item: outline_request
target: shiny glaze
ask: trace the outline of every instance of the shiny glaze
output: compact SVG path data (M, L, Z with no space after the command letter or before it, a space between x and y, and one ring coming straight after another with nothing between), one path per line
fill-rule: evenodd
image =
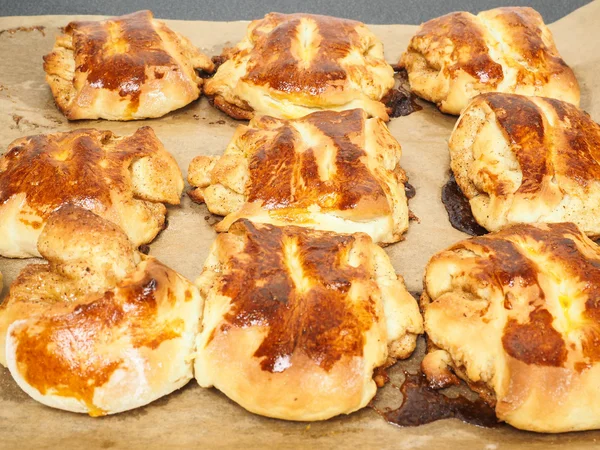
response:
M327 372L343 357L362 356L365 339L364 335L378 320L375 301L372 296L350 301L349 291L354 281L366 282L372 275L367 267L351 267L345 259L355 242L355 236L308 230L297 227L275 227L271 225L256 225L244 219L235 223L231 230L244 236L245 244L243 252L231 258L228 270L222 280L222 293L231 298L231 309L225 316L225 323L221 327L221 333L232 327L260 327L265 329L265 337L253 356L261 359L261 368L266 371L277 372L284 370L280 365L297 352L302 352ZM295 259L301 270L289 266L290 259ZM375 284L372 295L377 295ZM300 277L302 285L296 285Z
M71 22L66 28L65 32L72 36L76 65L76 72L87 73L87 82L91 87L118 91L120 96L129 98L131 112L135 112L139 105L141 87L146 81L149 73L154 73L156 78L162 78L164 69L171 70L178 70L176 61L164 50L161 37L154 28L152 13L148 11L139 11L122 17L101 22L90 21L80 22Z
M319 175L319 168L313 148L299 153L295 147L302 138L293 127L285 122L278 128L276 138L268 140L255 149L250 160L250 177L248 202L259 200L269 209L294 207L303 208L316 204L325 210L335 209L344 210L356 208L363 201L377 202L384 210L389 210L384 190L365 164L366 154L362 148L353 142L363 136L365 116L361 109L338 112L326 111L311 114L302 120L317 128L322 134L333 142L335 149L335 175L327 180L322 180Z
M144 272L138 272L124 279L117 288L98 295L93 294L76 302L76 306L64 306L71 311L56 315L49 314L36 316L13 330L13 337L17 340L16 359L18 370L27 382L42 394L52 393L56 395L73 397L82 401L88 406L91 415L102 415L105 413L95 407L93 401L96 388L103 386L124 361L117 356L118 352L107 352L111 346L120 345L117 339L129 339L134 348L145 347L155 349L164 341L180 337L183 327L182 320L157 321L158 298L172 273L164 266L155 260L148 260ZM44 270L44 266L32 266L38 270ZM56 300L49 297L42 300L51 302ZM175 302L174 298L167 297L167 302Z
M488 45L486 41L484 32L476 17L469 13L461 12L456 12L429 21L423 24L413 39L414 41L424 40L431 41L430 46L435 53L439 52L443 54L446 50L442 50L450 41L452 46L451 51L451 58L452 63L443 69L452 75L460 70L466 72L482 83L497 86L504 78L502 67L490 57Z
M32 136L15 141L9 146L8 150L0 159L0 206L12 197L22 193L26 194L27 203L40 217L45 218L63 204L72 204L101 213L112 206L111 192L124 192L132 189L128 168L133 160L152 154L156 147L156 136L148 126L137 130L134 135L119 140L109 131L102 131L91 129L81 129L70 132Z
M508 310L508 318L503 330L502 345L507 354L520 361L541 366L569 367L573 360L577 362L575 369L580 370L588 363L600 361L600 304L600 248L587 238L572 223L546 224L547 229L528 225L516 225L502 231L462 242L452 247L449 251L476 249L486 255L476 259L476 265L470 268L473 277L483 285L497 286L505 295L504 308ZM571 326L581 331L581 351L566 343L565 336L553 326L554 317L546 304L545 294L539 279L543 272L545 277L551 276L529 256L531 251L547 256L549 261L559 264L561 279L570 280L586 287L578 294L569 294L567 301L584 303L582 319L575 319ZM514 306L511 298L531 308L526 317L522 317L523 308L511 315ZM565 309L563 313L570 317L570 313ZM576 353L572 360L569 353Z
M317 15L301 14L288 15L273 13L266 17L264 27L267 31L263 31L263 27L255 28L251 36L254 46L248 65L248 73L243 79L257 85L269 85L271 89L287 93L302 93L313 96L317 96L343 82L349 76L338 60L344 58L356 48L362 48L361 38L355 30L360 23L355 21ZM303 25L308 22L315 24L317 32L310 35L310 40L304 42L303 38L298 36ZM302 51L309 54L303 56Z
M600 179L600 126L596 123L584 112L570 104L556 100L546 98L535 100L544 102L549 109L549 114L554 115L556 119L556 125L552 126L549 121L551 117L530 98L518 95L489 93L480 97L480 101L486 102L495 114L497 123L503 130L519 163L523 176L522 183L517 192L524 193L539 192L543 187L545 177L559 176L566 177L585 187L589 181ZM497 195L507 194L498 182L494 187Z

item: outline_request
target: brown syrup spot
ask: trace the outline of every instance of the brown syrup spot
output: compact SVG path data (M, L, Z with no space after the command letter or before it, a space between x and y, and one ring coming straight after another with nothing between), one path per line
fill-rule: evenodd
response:
M416 97L413 93L399 89L392 89L382 100L388 109L389 117L393 118L405 116L409 115L417 111L422 110L422 107L416 103Z
M399 81L399 85L397 88L390 90L382 100L388 109L389 116L393 118L396 117L406 116L417 111L422 110L422 107L416 103L417 96L411 92L407 73L405 69L402 69L397 72L397 78Z
M0 31L0 35L6 33L12 36L13 35L18 32L27 32L36 31L40 32L44 37L45 35L45 27L43 26L31 26L29 27L18 27L9 29L1 30Z
M416 189L410 183L406 182L405 181L404 186L405 194L408 200L412 199L416 194Z
M390 381L390 379L389 375L388 375L385 367L378 367L374 369L373 378L378 388L382 387Z
M222 55L217 55L212 57L211 59L214 65L214 71L216 72L221 65L225 62L226 62L228 58L228 57L224 55L229 52L232 49L225 48Z
M167 269L156 261L150 261L141 280L126 279L120 284L117 298L112 291L74 307L72 312L56 316L39 316L13 332L18 343L16 350L16 359L19 371L28 383L44 395L50 391L56 395L73 397L84 402L90 410L90 415L105 415L93 403L95 389L104 385L121 364L121 359L108 357L97 350L114 331L126 328L123 332L131 336L135 347L148 347L154 349L164 341L180 336L181 321L158 323L156 319L157 307L156 293L159 288L157 278L167 279Z
M388 422L401 426L417 426L444 419L455 418L467 423L483 427L496 427L499 423L494 411L487 403L480 399L472 401L461 395L451 398L429 387L427 379L422 373L412 374L405 371L405 380L400 388L403 398L401 406L394 410L378 411Z
M302 152L296 152L296 141L302 139L291 125L284 125L279 128L276 137L259 146L250 159L250 189L247 201L261 201L266 209L293 208L305 208L316 203L323 211L339 209L343 210L360 208L363 201L368 200L389 208L385 194L377 179L373 176L363 161L366 156L364 150L355 144L350 137L363 133L365 116L363 110L351 110L339 112L326 111L314 113L303 119L321 131L326 136L331 139L337 150L335 158L336 176L323 182L319 175L319 169L313 148Z
M488 233L488 231L479 225L473 216L469 202L462 192L456 181L453 173L451 173L449 179L442 189L442 201L448 214L451 225L456 229L472 236L480 236Z
M231 308L225 317L227 324L221 327L220 333L231 327L265 327L265 337L253 356L261 359L260 364L264 371L277 372L284 371L296 352L301 352L328 372L341 357L362 356L364 344L364 332L372 327L377 318L374 301L369 297L351 303L347 298L352 283L362 279L364 283L369 275L364 268L351 267L344 259L356 240L353 236L308 230L298 227L277 228L271 225L255 225L246 220L240 220L233 225L229 232L242 233L247 238L243 253L232 256L229 271L223 276L222 293L231 298ZM295 276L302 276L303 286L297 286L290 273L293 269ZM301 271L287 266L291 257L302 267Z

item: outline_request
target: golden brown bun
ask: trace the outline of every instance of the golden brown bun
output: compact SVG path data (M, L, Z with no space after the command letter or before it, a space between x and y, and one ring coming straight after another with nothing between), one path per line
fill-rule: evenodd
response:
M199 97L202 80L194 70L199 69L211 72L214 67L210 58L198 51L188 39L172 31L161 21L153 19L151 11L139 11L134 13L98 22L85 21L68 23L63 34L57 37L53 51L44 57L44 70L57 105L69 120L86 119L130 120L159 117L188 104Z
M218 69L214 77L206 81L205 93L213 98L215 106L237 119L251 119L254 113L289 119L303 116L322 109L339 110L362 108L370 115L388 121L388 116L385 105L380 101L394 85L393 68L384 60L382 43L361 22L319 15L269 13L264 18L250 23L246 37L232 49L226 49L222 55L226 60Z
M374 369L385 364L388 358L406 358L414 351L417 335L422 332L422 321L416 302L406 290L402 279L396 275L385 252L365 234L345 235L296 227L278 227L268 224L255 224L242 219L231 226L229 233L218 235L197 284L205 301L202 331L198 336L195 375L201 386L217 388L249 411L266 416L290 420L321 420L363 408L375 394Z
M376 242L392 243L401 239L408 226L408 207L404 187L406 176L400 165L401 148L380 119L368 117L364 111L356 109L342 112L322 111L294 120L275 119L267 116L253 118L248 126L240 125L222 158L202 156L193 159L188 172L188 181L194 189L189 195L196 201L205 202L212 213L228 216L216 226L218 231L226 231L233 222L242 217L258 222L279 225L294 225L346 233L367 232Z
M449 141L451 164L458 184L468 199L475 219L488 230L495 231L514 223L557 222L574 222L589 236L600 236L600 127L587 114L571 104L554 99L494 93L477 96L468 106L460 117Z
M49 215L63 205L70 204L86 208L120 226L127 234L135 246L150 242L164 228L166 208L161 202L179 204L183 186L182 176L175 160L164 148L150 127L142 127L131 136L123 137L114 136L111 132L92 129L81 129L70 132L24 137L11 143L6 153L0 157L0 237L0 256L11 257L24 257L39 256L37 241Z
M21 388L36 400L48 406L75 412L85 412L94 416L116 413L144 405L183 386L193 377L191 360L203 302L196 287L179 275L153 258L137 253L123 232L113 224L86 210L66 205L51 216L40 238L39 251L49 264L28 265L13 283L8 296L0 307L0 363L7 365L12 375Z
M560 57L551 34L539 13L529 7L507 7L481 12L476 16L467 12L456 12L429 21L422 25L410 42L400 61L407 69L411 89L418 95L437 104L442 112L459 115L470 99L481 93L490 92L501 92L550 97L566 101L578 106L580 95L579 86L573 72Z
M600 375L600 249L571 223L516 225L500 232L463 241L432 257L426 269L425 288L422 299L426 332L435 350L424 359L423 368L434 383L445 377L443 368L447 363L455 373L463 378L495 408L498 418L520 429L542 432L561 432L600 428L600 393L598 382Z

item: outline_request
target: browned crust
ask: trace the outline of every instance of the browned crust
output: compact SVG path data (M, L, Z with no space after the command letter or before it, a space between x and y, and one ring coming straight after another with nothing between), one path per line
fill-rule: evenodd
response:
M305 117L303 121L313 126L330 139L337 150L335 158L335 175L324 182L319 174L319 166L313 150L309 149L301 153L296 151L297 141L302 140L293 127L282 121L275 138L266 145L259 145L249 161L250 181L247 202L261 201L271 209L294 207L305 208L315 204L324 210L356 210L362 207L369 209L375 205L389 212L389 205L384 191L379 181L364 163L365 151L353 142L352 138L364 134L364 125L367 118L363 110L356 109L341 112L327 111L317 112ZM257 124L267 129L271 129L270 122L274 119L266 118ZM402 178L403 172L397 172Z
M31 136L19 139L10 144L8 150L0 159L0 205L13 196L23 193L27 195L27 204L44 218L64 204L72 204L95 209L100 212L111 207L113 203L113 194L117 193L132 198L129 167L134 160L153 155L162 147L151 128L145 127L139 129L131 136L119 139L111 132L92 129L81 129L70 132Z
M348 78L347 70L338 62L344 58L355 48L360 48L361 40L355 29L361 23L356 21L325 16L306 14L294 14L288 15L272 13L265 17L263 26L271 22L273 29L268 33L261 33L259 26L255 30L255 45L248 64L248 71L244 79L255 85L267 85L278 92L318 96L324 94ZM298 58L292 53L297 39L297 29L302 18L310 18L316 25L321 38L317 52L311 61L309 70L300 68Z
M375 299L371 296L363 300L351 302L347 299L352 282L358 280L366 281L370 275L364 268L356 268L349 265L345 256L355 244L356 236L309 230L298 227L287 227L281 228L270 225L259 225L243 219L231 226L230 232L244 237L244 252L230 256L229 267L222 279L222 293L231 299L231 309L225 316L225 323L221 325L220 332L225 332L230 327L262 326L269 330L253 356L261 359L262 370L274 372L276 361L291 357L294 352L301 351L327 372L340 358L350 356L362 356L366 331L378 321ZM297 259L302 268L301 273L289 265L289 257ZM309 287L303 288L295 283L299 275ZM292 241L297 249L292 256L288 255Z
M233 118L237 120L251 120L254 116L254 112L248 104L248 109L244 109L238 106L228 102L222 96L217 94L218 95L207 95L210 103L226 114Z

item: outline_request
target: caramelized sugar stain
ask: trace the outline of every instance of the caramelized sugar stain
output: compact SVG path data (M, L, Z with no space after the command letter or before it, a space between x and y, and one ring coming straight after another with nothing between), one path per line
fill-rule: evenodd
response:
M229 271L223 276L222 293L231 298L231 308L225 317L226 324L221 326L221 333L231 327L266 327L266 335L253 356L260 358L262 371L280 372L286 369L294 353L302 352L327 372L343 357L362 356L364 344L364 334L378 320L373 297L351 301L348 297L353 281L366 281L370 275L365 269L350 266L346 260L355 240L354 236L308 230L298 227L279 228L269 225L256 225L243 219L232 226L233 232L242 232L246 240L243 253L232 257ZM290 258L300 267L289 267Z
M449 179L442 189L441 197L449 218L451 225L456 229L472 236L480 236L488 233L488 231L479 225L473 216L469 202L462 192L456 181L453 173L451 171Z
M392 118L410 115L412 113L423 109L416 101L417 97L410 89L407 72L405 68L398 67L394 67L396 74L396 78L399 82L398 86L390 91L381 101L386 105L390 117Z
M409 182L405 182L404 185L405 194L408 200L412 199L416 194L416 190L413 185L412 186Z
M391 410L380 411L374 408L378 413L390 423L401 426L417 426L444 419L455 418L471 424L483 427L496 427L499 423L494 411L487 403L480 399L472 401L461 395L451 398L429 387L426 377L421 373L412 374L404 371L405 380L400 387L403 399L399 408Z
M313 148L302 152L296 152L296 144L301 138L292 126L286 125L281 127L275 139L260 145L250 159L250 190L248 194L248 202L260 200L266 208L272 209L293 207L306 208L315 203L325 210L337 209L344 210L356 208L360 202L367 199L387 204L385 193L378 181L371 173L363 161L366 156L364 150L354 143L350 137L359 135L363 132L365 116L361 109L338 112L325 111L314 113L304 120L320 130L324 135L332 140L336 148L335 164L336 168L335 176L325 181L320 178L318 165Z

